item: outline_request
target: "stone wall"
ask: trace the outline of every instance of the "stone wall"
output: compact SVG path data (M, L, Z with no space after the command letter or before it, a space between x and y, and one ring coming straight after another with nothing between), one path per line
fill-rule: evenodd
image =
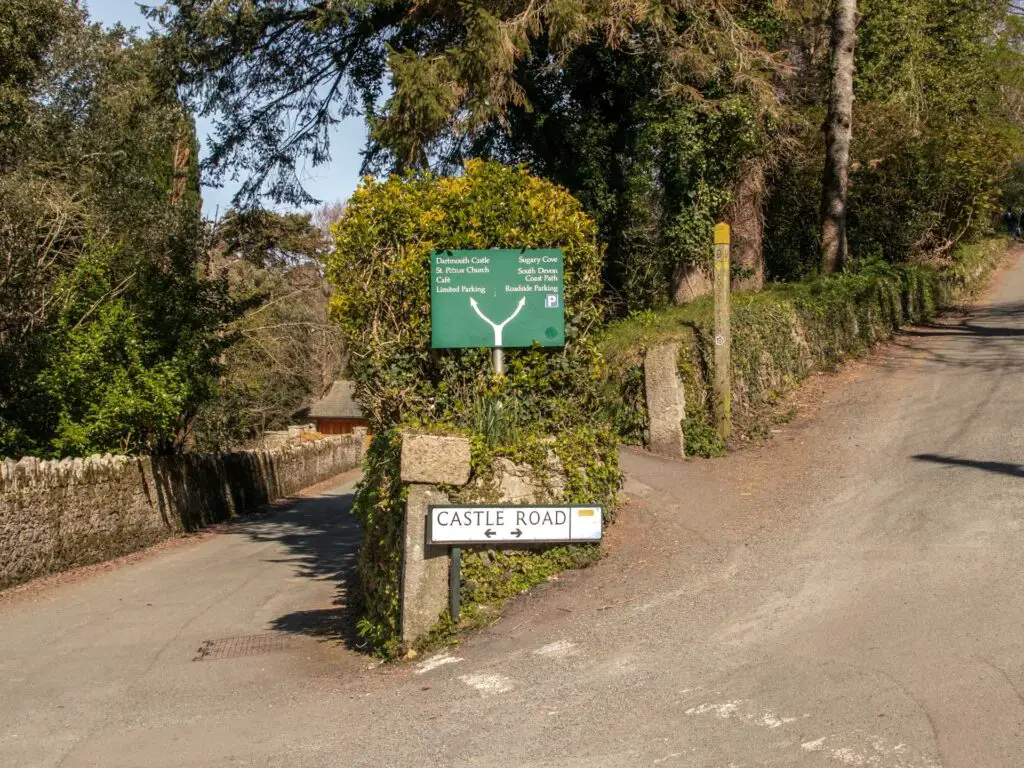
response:
M477 503L482 495L488 504L521 505L556 503L564 496L567 480L564 467L552 451L540 474L528 464L517 464L506 458L499 458L494 462L493 475L486 484L472 478L470 439L463 437L405 433L402 435L400 480L407 485L400 594L400 634L402 643L407 649L430 632L449 606L450 553L448 547L428 544L427 532L430 506L450 504L449 490L459 495L461 503Z
M310 436L316 436L316 425L311 423L303 425L293 425L283 430L273 430L264 432L259 440L245 446L249 450L272 450L287 445L299 444Z
M247 451L227 454L160 457L95 456L84 459L45 461L33 458L0 461L0 589L37 577L124 555L181 532L197 530L273 500L279 499L359 466L364 450L364 434L328 438L266 451Z

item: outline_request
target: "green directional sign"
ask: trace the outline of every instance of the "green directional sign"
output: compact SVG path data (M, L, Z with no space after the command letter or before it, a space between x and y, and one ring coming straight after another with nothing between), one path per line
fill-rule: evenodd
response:
M437 251L431 255L432 348L529 347L535 343L545 346L563 346L565 341L564 324L564 286L563 255L560 250L490 250Z

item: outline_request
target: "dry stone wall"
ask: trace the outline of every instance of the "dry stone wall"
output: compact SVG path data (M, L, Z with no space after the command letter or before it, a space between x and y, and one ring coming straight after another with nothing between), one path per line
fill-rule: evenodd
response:
M213 455L189 455L166 457L93 456L88 458L44 461L34 458L0 461L0 589L37 577L124 555L181 532L192 531L294 493L358 466L364 453L365 435L356 434L329 438L267 451L250 451Z

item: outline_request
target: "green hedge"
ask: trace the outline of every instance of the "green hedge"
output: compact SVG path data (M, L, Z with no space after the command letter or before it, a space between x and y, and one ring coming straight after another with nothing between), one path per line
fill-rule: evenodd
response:
M831 369L847 358L863 354L875 344L891 338L902 325L928 320L940 309L963 300L983 284L1006 249L1005 240L995 239L962 248L944 263L894 267L878 262L854 274L805 282L773 285L761 292L734 295L732 337L733 422L739 437L763 434L773 404L812 372ZM601 343L608 366L605 379L606 414L624 443L647 445L648 423L644 390L643 361L646 350L659 343L680 341L679 368L686 395L685 441L688 455L713 456L726 450L715 431L711 387L713 364L713 304L709 298L681 307L638 314L608 326Z
M468 486L447 489L453 504L492 504L501 501L496 477L502 460L530 467L542 488L536 503L567 504L602 504L606 509L605 526L614 521L620 476L615 436L609 430L583 424L550 436L528 432L512 443L492 444L484 433L471 434L472 476ZM380 655L390 658L400 653L400 593L406 486L400 482L401 432L396 428L375 434L364 463L364 475L357 492L354 509L364 533L357 566L360 586L357 602L359 635ZM531 549L466 548L463 553L462 626L472 626L486 618L505 601L566 568L580 568L597 560L602 552L599 545L576 545ZM424 643L431 644L449 636L457 630L445 613Z
M468 427L480 419L482 411L499 396L531 422L574 424L597 399L596 376L601 361L592 336L602 320L602 249L596 238L596 227L573 197L560 187L501 164L472 161L457 178L415 173L378 182L369 178L354 194L334 229L335 247L327 259L327 277L335 288L330 311L342 330L357 396L377 430L412 421ZM491 377L488 349L431 350L430 255L434 250L497 248L561 248L564 254L566 335L565 348L507 349L505 379Z
M400 429L467 435L474 446L474 481L454 495L466 503L483 501L490 489L496 463L503 458L535 467L543 475L553 454L567 473L568 483L560 493L552 489L550 502L604 503L612 512L620 481L614 433L592 423L601 406L601 356L593 337L604 316L601 303L603 255L594 224L567 191L518 169L473 160L458 177L442 177L427 173L398 176L379 182L369 179L357 190L334 229L335 247L327 260L327 275L335 289L331 310L342 331L357 394L377 432L366 459L366 472L353 506L364 528L359 561L359 634L385 657L400 652L399 599L405 488L399 481ZM489 248L561 248L564 254L566 326L565 347L507 350L505 377L491 373L488 349L432 350L430 344L430 255L433 250ZM466 617L480 615L477 605L498 603L561 568L584 564L599 555L595 547L561 548L538 551L466 553ZM433 638L452 631L451 623L442 619Z
M364 475L357 487L353 510L361 525L362 538L357 565L359 588L354 598L353 608L359 616L356 631L373 649L385 656L395 655L399 644L400 592L404 530L404 515L407 487L400 482L401 435L396 428L375 434L364 458Z

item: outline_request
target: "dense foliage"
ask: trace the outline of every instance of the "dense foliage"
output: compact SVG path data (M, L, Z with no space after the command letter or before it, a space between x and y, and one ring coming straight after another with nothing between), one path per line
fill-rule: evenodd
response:
M571 194L522 171L473 160L459 178L412 174L379 182L368 179L354 195L335 229L335 249L327 258L327 276L335 289L331 310L342 330L359 398L375 426L382 428L415 420L465 425L493 398L517 403L523 424L553 425L577 423L594 401L594 374L600 360L591 336L602 316L600 303L602 255L594 225ZM566 332L565 348L509 350L506 354L507 376L497 380L491 375L487 350L432 350L430 346L430 253L435 250L500 247L561 248L564 252Z
M771 95L764 75L773 64L738 18L747 5L771 7L766 3L722 3L709 0L684 0L670 8L638 2L563 3L558 0L419 4L404 0L397 2L278 0L171 0L150 14L168 29L167 51L179 60L187 86L201 108L219 116L219 132L210 167L220 171L241 167L252 172L242 196L250 198L265 190L280 200L299 202L307 199L296 171L299 157L321 162L329 151L329 129L338 117L364 110L372 128L369 158L397 168L422 167L435 158L457 166L465 156L466 142L490 126L506 122L508 110L531 104L520 63L531 61L542 67L563 62L578 49L598 40L611 49L655 55L659 66L651 86L662 91L695 92L695 87L725 85Z
M684 281L707 263L710 253L709 233L723 212L745 161L763 159L771 146L767 133L773 121L758 100L745 93L730 92L719 84L705 87L699 98L666 97L659 88L666 53L653 37L644 39L627 52L593 44L575 51L560 69L551 68L543 49L519 66L529 106L509 109L507 130L494 126L473 142L472 153L527 165L534 172L568 187L598 224L601 238L608 247L606 282L616 310L636 310L686 295Z
M400 428L452 432L470 437L474 446L473 483L458 491L465 503L494 502L493 481L499 459L532 466L540 477L556 461L566 479L549 501L607 504L611 515L620 480L613 434L592 419L600 404L601 358L592 339L603 314L600 302L602 253L596 238L596 227L568 192L517 169L471 160L460 178L411 173L382 183L369 180L356 192L334 229L336 247L327 260L327 274L335 289L331 310L341 328L358 395L378 432L367 456L367 472L354 504L365 534L359 562L362 602L361 634L383 653L393 653L397 646L404 486L398 479ZM500 245L528 248L561 247L565 266L566 347L506 350L506 376L492 374L487 349L430 349L430 253L435 250L494 247ZM566 565L588 559L563 549L503 556L466 554L467 568L479 576L466 591L467 604L506 597Z
M192 416L209 393L223 339L218 333L229 307L221 285L203 279L196 144L191 121L157 62L156 46L90 24L75 3L62 0L0 1L0 262L0 455L66 456L108 451L163 452L178 450L187 442Z
M856 54L855 101L848 230L853 266L881 259L896 264L936 255L948 255L958 243L973 238L990 225L999 203L1000 185L1009 180L1022 146L1020 100L1022 92L1018 26L1004 3L991 0L861 0ZM795 143L773 177L765 227L766 261L775 278L792 279L818 271L818 232L807 223L817 220L821 170L817 124L821 121L824 20L812 13L785 33L800 66L793 88L794 109L805 118L804 129L794 134Z
M705 290L710 226L722 215L741 174L770 161L772 125L780 107L771 83L782 62L760 43L758 32L780 21L778 9L766 0L727 3L687 0L669 8L641 3L594 3L585 6L552 2L441 4L339 2L323 4L293 0L289 2L166 3L152 16L167 26L169 55L179 58L184 82L197 108L218 117L219 131L208 168L216 174L244 167L250 173L239 197L250 202L265 191L278 201L303 202L308 198L295 171L299 157L322 163L330 151L330 128L337 119L363 111L371 129L363 169L375 172L431 167L440 172L457 172L468 157L528 164L535 173L568 187L597 221L610 256L605 281L618 312L691 296ZM760 237L748 271L760 279ZM742 215L760 222L757 210Z
M259 210L241 213L232 210L214 227L208 258L211 273L225 280L231 300L244 312L228 326L233 343L222 353L220 373L213 396L196 415L194 431L196 449L213 451L227 447L251 445L267 431L283 429L299 420L302 410L321 397L341 373L342 346L338 327L327 318L327 307L331 292L322 275L322 260L328 248L327 234L313 223L310 214L282 214Z
M363 111L371 128L364 168L379 171L430 166L441 172L457 171L468 156L528 164L533 172L568 187L595 220L608 247L606 287L614 312L626 312L691 299L706 291L710 224L724 215L737 230L738 285L759 289L764 271L784 279L816 273L820 267L820 214L823 141L820 129L830 91L828 74L831 2L687 1L668 7L637 3L599 3L583 6L551 2L440 4L337 2L182 2L167 2L153 15L168 28L168 52L179 60L184 83L198 108L222 115L211 170L250 170L243 196L250 199L265 191L282 200L305 200L296 171L300 157L321 163L329 154L329 128L340 117ZM935 253L944 254L987 224L1020 151L1021 79L1019 26L1006 0L861 0L859 10L848 227L852 264L881 257L893 263Z
M811 276L820 270L821 124L829 94L829 3L686 0L668 7L639 3L437 3L283 0L175 0L150 11L163 33L148 42L90 24L75 0L0 0L0 245L5 257L0 284L0 445L6 453L178 450L197 439L204 447L237 443L283 423L324 388L341 364L337 331L328 325L320 305L329 295L316 263L324 242L303 214L270 215L251 209L264 193L283 203L309 201L301 185L302 163L328 159L330 130L340 117L363 113L369 128L365 169L420 173L364 189L422 188L425 168L458 176L469 158L494 158L561 185L583 205L606 256L586 262L608 313L619 315L699 297L706 289L710 226L720 216L733 222L736 287L759 288L764 280ZM848 232L853 268L943 258L991 224L998 205L1022 205L1021 123L1024 114L1021 26L1006 0L860 0ZM241 177L245 207L205 233L199 225L197 148L190 117L178 94L216 123L208 178ZM410 380L369 396L385 422L404 412L460 421L483 385L437 370L454 363L442 354L421 367L465 396L452 408ZM514 232L482 222L481 242L509 246ZM460 211L458 179L427 208ZM344 236L358 243L357 227L379 225L354 214ZM446 220L430 225L428 237L444 242ZM356 369L382 371L383 361L353 360ZM468 352L456 367L469 370L481 363ZM422 307L400 315L414 324L423 321ZM543 355L545 377L561 375ZM572 343L566 355L587 355Z

